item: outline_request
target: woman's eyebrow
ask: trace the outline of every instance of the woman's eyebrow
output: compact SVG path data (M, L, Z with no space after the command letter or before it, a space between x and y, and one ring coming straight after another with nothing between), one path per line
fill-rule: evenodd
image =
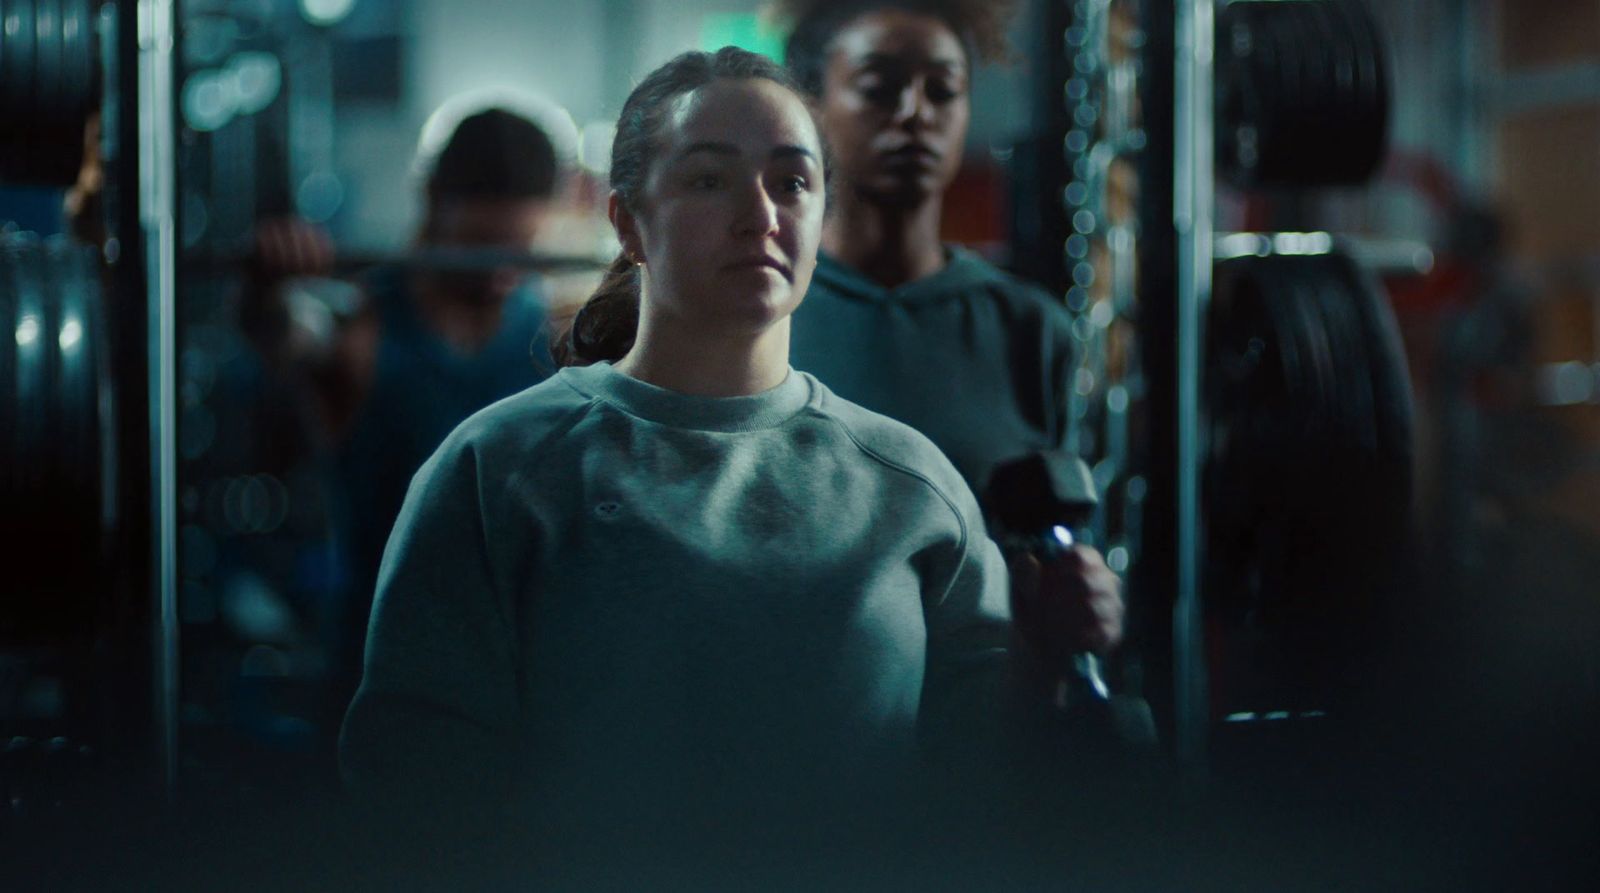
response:
M942 56L924 57L910 57L903 55L874 51L866 54L857 60L858 66L863 69L884 69L895 70L925 67L936 69L944 74L959 74L965 72L965 62L959 58Z
M770 154L774 159L783 158L802 157L813 161L817 160L816 153L801 145L781 145L774 148Z
M737 156L743 153L734 143L703 141L688 145L676 154L676 158L681 159L698 152L703 152L726 156Z

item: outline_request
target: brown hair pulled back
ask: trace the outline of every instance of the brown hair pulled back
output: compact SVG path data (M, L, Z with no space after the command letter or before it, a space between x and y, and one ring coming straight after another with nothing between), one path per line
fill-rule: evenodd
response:
M619 116L611 154L611 186L627 210L638 213L648 174L657 150L657 137L672 100L720 79L767 79L790 90L803 101L804 95L784 68L766 57L733 47L726 47L714 53L690 52L679 55L646 76L629 95ZM640 269L620 254L607 270L601 285L579 310L566 334L556 340L552 353L560 366L584 365L621 359L632 347L637 334L640 298Z

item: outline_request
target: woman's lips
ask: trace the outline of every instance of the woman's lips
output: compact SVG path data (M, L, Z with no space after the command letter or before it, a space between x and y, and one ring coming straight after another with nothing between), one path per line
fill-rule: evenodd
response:
M787 280L792 279L789 267L776 259L763 256L737 260L724 266L724 270L769 269L775 271Z
M899 145L882 151L886 155L922 155L937 156L937 152L925 143L916 142Z
M880 157L887 166L898 167L932 168L936 166L940 157L939 153L924 144L911 144L880 152Z

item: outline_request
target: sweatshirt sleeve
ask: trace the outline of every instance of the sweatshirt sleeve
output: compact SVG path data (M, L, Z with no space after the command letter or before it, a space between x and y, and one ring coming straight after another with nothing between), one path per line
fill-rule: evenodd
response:
M935 591L924 607L929 645L918 731L926 753L939 762L951 761L977 767L1007 763L1021 742L1020 716L1024 697L1012 656L1008 572L998 547L986 534L971 494L962 492L956 503L966 530L942 592Z
M493 488L481 479L478 459L469 445L454 437L416 474L384 554L369 628L362 682L345 718L340 741L341 773L350 792L370 806L420 814L489 816L503 804L512 772L513 737L519 702L512 633L505 604L496 590L485 534L485 500Z

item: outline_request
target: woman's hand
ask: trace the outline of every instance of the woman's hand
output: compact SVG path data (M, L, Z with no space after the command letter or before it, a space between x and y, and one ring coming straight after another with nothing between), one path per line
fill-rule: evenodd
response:
M1030 552L1013 552L1008 562L1010 568L1013 618L1018 637L1040 670L1059 675L1073 653L1090 652L1105 655L1115 649L1123 639L1125 609L1120 578L1108 568L1099 552L1089 546L1077 545L1066 550L1058 557L1043 561Z

